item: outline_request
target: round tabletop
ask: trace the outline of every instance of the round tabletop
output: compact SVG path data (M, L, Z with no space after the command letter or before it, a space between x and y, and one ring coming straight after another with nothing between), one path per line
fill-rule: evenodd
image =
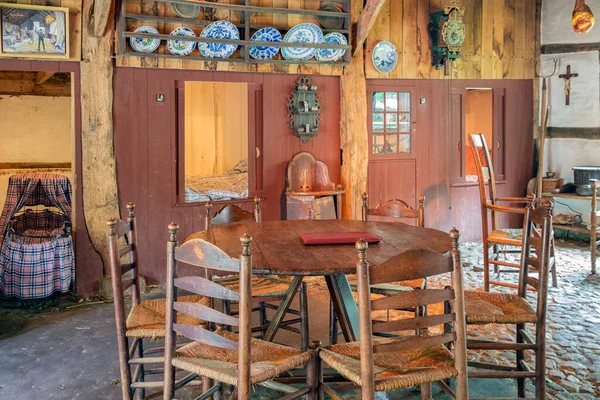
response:
M212 242L232 257L239 258L241 251L240 237L245 233L249 233L252 237L251 253L253 258L253 272L283 275L306 275L319 276L355 273L355 265L358 260L358 252L353 245L304 245L300 238L300 233L319 232L366 232L376 235L381 239L381 243L368 245L367 260L371 265L376 265L406 250L413 248L421 248L444 254L451 250L451 240L448 233L430 228L422 228L394 222L367 222L351 220L294 220L292 221L273 221L258 223L241 223L213 226L211 230L198 232L188 237L186 241L199 238Z

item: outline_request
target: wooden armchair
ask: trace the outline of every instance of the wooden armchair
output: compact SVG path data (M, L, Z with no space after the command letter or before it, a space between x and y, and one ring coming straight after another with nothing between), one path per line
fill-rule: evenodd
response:
M510 262L500 258L505 255L511 253L521 253L522 239L522 229L498 229L498 215L502 213L521 215L525 214L525 207L518 207L501 205L498 203L527 204L527 197L513 197L501 198L496 196L495 176L490 153L483 134L470 134L469 139L477 170L480 195L480 203L482 218L482 223L484 274L484 290L489 291L491 284L516 288L517 285L497 280L490 280L489 269L491 264L498 275L503 272L518 272L521 263ZM553 286L557 286L556 270L552 270ZM508 270L500 270L500 267L513 268ZM509 246L517 249L505 249L504 246Z
M535 382L535 399L542 400L546 398L545 389L545 339L549 272L553 269L554 259L551 254L552 234L552 203L548 201L536 200L531 197L527 206L525 215L518 294L512 295L507 294L465 291L465 300L466 320L467 324L514 324L516 328L516 342L497 341L495 337L490 340L467 340L468 350L496 350L507 351L514 350L516 354L516 364L512 366L474 362L469 364L474 367L488 371L474 371L469 373L469 378L517 378L519 399L525 397L525 378L532 378ZM537 290L537 303L534 309L527 300L528 285ZM525 361L524 351L533 351L535 355L535 369L530 368ZM527 324L535 324L535 337L531 337L525 328ZM530 268L534 267L538 272L538 278L529 276ZM539 236L531 234L536 227L541 227L541 232ZM530 252L533 247L536 252Z
M422 249L407 250L376 266L370 267L367 261L367 243L362 239L356 245L360 255L357 265L360 339L355 342L333 345L320 350L319 355L321 359L348 379L361 387L361 399L372 400L376 391L387 391L421 385L423 400L431 397L431 382L437 382L447 394L456 399L468 399L468 393L464 311L461 260L458 248L458 232L454 228L450 233L453 248L448 256ZM447 273L452 275L452 285L442 289L428 289L399 293L375 300L371 299L371 284L420 279ZM440 302L445 302L444 314L418 317L390 321L373 319L372 311L414 307L421 307ZM342 399L333 389L321 381L318 389L334 399ZM445 381L456 376L456 392L452 391ZM448 306L451 301L454 305L454 311ZM406 335L396 334L406 331Z
M222 384L236 385L237 399L250 400L251 385L264 383L291 369L305 365L309 361L315 362L314 351L309 352L251 338L252 296L252 260L250 252L251 238L247 233L241 237L241 255L239 260L230 257L215 245L200 239L195 239L178 246L176 235L179 227L173 223L169 225L167 276L167 318L166 322L164 400L173 399L175 389L181 386L175 383L175 368L191 372L187 379L192 379L199 375L216 381L210 389L204 387L204 393L196 399L208 399L221 392ZM219 272L239 274L239 292L233 291L210 280L197 276L177 277L178 262ZM214 299L239 302L239 318L222 313L209 306L199 305L177 297L177 288ZM216 331L189 324L178 317L176 312L216 324ZM297 399L311 391L307 388L299 389L279 383L277 388L287 387L285 399ZM194 341L176 350L178 336L189 338ZM237 327L237 334L226 330L224 326Z
M289 288L290 283L275 276L253 276L252 288L253 302L258 303L258 307L252 310L260 313L260 325L253 328L253 332L260 332L262 339L270 323L267 313L267 309L278 309L278 305L271 303L283 301ZM254 212L249 212L235 205L226 205L213 216L211 212L213 206L210 202L205 204L206 211L205 222L207 231L214 225L245 222L262 222L262 211L260 205L261 199L255 196L254 203ZM298 290L300 298L300 310L288 309L286 313L298 316L296 318L280 321L278 327L301 335L302 349L306 350L309 342L308 327L308 300L306 283L302 283ZM240 284L239 277L213 277L212 280L232 290L237 290ZM223 301L224 313L231 314L230 302ZM299 324L300 328L293 326Z
M165 299L148 300L142 301L140 295L140 284L135 208L134 203L127 203L128 216L127 221L113 219L107 220L108 230L108 241L116 327L122 392L122 399L132 399L134 394L138 398L144 398L146 389L162 388L163 381L146 381L145 367L151 364L163 364L162 349L158 348L144 350L144 340L150 339L155 340L165 337L165 315L166 303ZM201 305L208 305L210 299L196 295L186 297L187 301ZM124 292L130 288L131 309L127 313ZM204 323L196 318L188 317L182 317L189 324L199 325ZM153 357L144 357L151 354L158 354ZM124 281L123 275L130 275ZM154 369L154 373L163 371Z

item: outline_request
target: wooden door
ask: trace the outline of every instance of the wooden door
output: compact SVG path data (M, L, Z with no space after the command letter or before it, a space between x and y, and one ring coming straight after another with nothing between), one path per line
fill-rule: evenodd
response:
M374 207L378 204L393 198L399 198L415 208L417 195L416 189L417 183L416 153L417 145L421 139L418 135L416 117L416 86L397 84L392 85L388 82L381 84L373 82L368 85L368 121L369 155L368 180L369 207Z

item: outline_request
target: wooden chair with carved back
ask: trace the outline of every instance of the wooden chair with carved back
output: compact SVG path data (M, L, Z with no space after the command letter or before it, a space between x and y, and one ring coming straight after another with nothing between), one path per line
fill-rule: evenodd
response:
M522 229L499 229L498 216L504 214L522 215L525 211L525 207L520 207L500 205L500 203L509 204L527 204L527 197L496 197L496 183L493 165L484 134L469 134L469 141L477 171L480 196L480 203L482 218L482 223L484 274L484 290L489 291L491 284L496 285L517 288L516 284L495 280L490 280L490 265L494 265L494 270L498 277L503 272L519 272L520 263L508 261L502 257L511 253L521 254ZM554 267L552 271L553 286L557 287L557 275ZM501 270L502 267L511 268L506 270ZM554 250L552 245L552 253L554 257ZM513 249L506 249L507 245Z
M512 294L465 291L465 308L467 324L507 324L516 326L516 340L512 342L500 341L495 337L491 337L487 340L467 340L467 349L472 350L486 350L515 351L516 361L514 366L473 362L469 364L479 370L468 373L470 378L517 378L518 398L525 398L525 380L529 378L535 381L535 399L542 400L546 398L545 389L545 367L546 326L549 276L554 264L554 258L551 253L552 247L552 203L547 200L536 200L530 195L525 214L521 255L518 294ZM535 368L526 364L525 351L534 351ZM532 307L527 299L528 294L537 291L536 306ZM525 327L530 324L535 325L535 336L531 336ZM538 278L530 275L534 267ZM539 235L534 233L534 229L540 229Z
M108 229L108 242L117 338L122 394L122 399L144 398L146 389L162 388L163 381L146 381L146 374L162 372L162 365L164 361L161 348L145 349L145 341L165 338L165 317L166 303L165 299L141 300L140 289L139 258L138 251L135 206L132 202L127 204L128 216L127 221L112 218L107 221ZM201 296L189 296L187 300L198 304L209 305L209 299ZM130 308L127 312L125 292L130 289ZM203 322L194 318L186 318L187 323L199 325ZM146 372L146 367L152 364L159 364L161 368Z
M260 332L262 336L270 324L268 317L267 309L277 310L278 305L273 303L283 301L286 297L290 283L275 276L253 276L253 302L258 303L258 307L252 309L260 314L260 325L253 328L253 332ZM254 197L254 212L247 211L236 205L226 205L212 217L212 203L206 203L205 228L207 232L212 226L224 224L247 222L262 222L261 198ZM279 328L299 334L301 337L302 349L307 349L309 340L308 331L308 300L306 283L302 283L299 289L300 310L288 309L287 313L298 317L280 321ZM237 276L231 277L213 277L212 279L220 284L233 290L238 289L240 282ZM226 301L223 304L225 313L231 314L230 302ZM295 325L300 325L298 329Z
M191 372L187 379L193 379L198 376L214 380L215 384L210 388L204 388L204 393L196 399L207 399L221 394L223 384L236 386L237 395L233 394L231 398L249 400L252 385L264 383L291 369L310 363L311 370L316 368L316 350L305 351L252 338L251 332L252 304L252 260L250 248L252 239L247 233L241 237L241 255L239 259L232 258L215 245L201 239L193 239L179 246L176 237L178 226L174 222L168 226L169 238L167 249L167 317L166 322L164 400L173 399L175 389L181 387L175 381L175 368ZM234 291L200 275L177 278L177 270L179 262L220 273L239 274L239 291ZM235 301L239 304L238 318L218 311L212 307L189 302L177 296L177 289L212 298L213 305L219 300ZM300 389L277 383L278 389L287 390L286 400L300 398L311 390L307 388ZM180 319L175 312L210 322L206 327L191 325ZM177 349L176 342L181 336L194 341ZM226 330L225 325L234 328L236 333ZM209 326L217 326L212 331Z
M354 383L361 386L361 399L372 400L376 391L388 391L421 385L422 399L431 399L431 382L437 382L447 394L454 398L463 400L468 398L465 327L461 259L458 247L459 232L454 228L450 233L452 248L449 254L444 255L424 249L413 249L407 250L378 265L370 267L367 261L367 244L363 239L356 243L359 254L357 266L358 286L359 327L360 339L355 342L333 345L320 349L319 358ZM445 274L451 274L451 285L440 289L428 289L402 292L372 300L371 286L388 282L422 279ZM435 303L446 303L442 313L437 315L423 315L390 321L374 317L374 313L410 307L424 307ZM334 399L342 399L330 386L320 381L318 389ZM456 390L452 391L445 381L456 376ZM454 306L454 310L449 306L450 301Z
M362 219L364 222L368 221L370 215L374 216L398 219L414 219L418 227L424 227L425 221L425 195L420 195L418 199L419 206L416 210L403 201L398 199L392 199L378 205L374 209L369 209L368 204L368 195L363 192L362 199ZM376 296L383 295L387 296L396 294L400 292L426 288L426 279L417 279L417 280L402 282L392 282L383 284L371 285L371 292ZM338 334L337 327L337 320L333 308L333 302L330 305L330 344L336 343ZM357 292L357 280L351 279L349 283L353 291ZM416 311L414 308L409 310Z

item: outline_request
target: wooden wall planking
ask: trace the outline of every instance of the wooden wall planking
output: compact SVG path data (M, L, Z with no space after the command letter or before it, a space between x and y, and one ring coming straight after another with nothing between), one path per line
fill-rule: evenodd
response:
M467 35L463 46L461 59L454 61L452 67L452 79L533 79L535 58L536 24L535 1L526 0L462 0L462 4L465 8L465 21ZM444 79L443 72L431 66L430 42L428 35L429 12L442 8L445 2L440 0L387 0L366 42L366 77L376 79L388 78L427 79ZM377 43L384 40L392 42L396 47L399 57L397 66L390 74L382 74L375 70L371 61L372 50Z
M47 0L41 2L37 0L1 0L0 3L10 3L26 5L40 5L58 7L65 7L69 8L69 48L70 56L68 60L60 59L62 61L81 61L81 40L82 18L82 0ZM12 56L0 54L0 59L9 58L16 58ZM44 60L52 61L52 57Z
M166 227L172 220L180 224L180 241L191 233L204 229L204 210L203 204L177 205L173 201L175 189L175 142L177 121L175 95L176 80L189 80L223 82L242 82L261 83L263 87L263 142L263 172L264 190L263 219L276 221L281 215L281 199L284 189L286 163L299 151L309 151L328 165L331 179L336 182L340 182L340 82L338 77L313 76L311 81L318 86L323 118L319 136L303 145L289 130L285 104L298 76L294 75L192 71L134 68L116 68L114 83L114 119L115 149L120 200L122 211L129 200L135 202L138 218L140 250L141 272L151 282L163 282L165 275L165 258L164 243L167 238ZM155 98L158 93L165 94L165 102L157 103Z

